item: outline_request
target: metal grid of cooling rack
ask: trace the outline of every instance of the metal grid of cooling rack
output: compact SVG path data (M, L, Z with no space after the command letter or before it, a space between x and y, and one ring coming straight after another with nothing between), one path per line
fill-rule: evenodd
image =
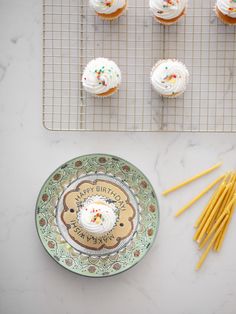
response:
M147 0L129 0L129 9L118 21L106 22L100 20L89 6L88 0L43 0L43 122L45 127L51 130L127 131L153 131L236 132L236 93L235 84L236 56L236 36L235 27L223 25L215 16L213 9L215 1L195 0L189 2L187 16L176 25L164 26L155 22L150 12ZM112 59L121 67L123 79L120 91L116 94L109 98L101 99L95 98L84 91L81 85L82 70L91 59L102 56ZM184 62L187 66L191 75L191 80L187 90L184 95L176 99L164 99L156 94L150 86L150 72L154 64L161 58L176 58Z

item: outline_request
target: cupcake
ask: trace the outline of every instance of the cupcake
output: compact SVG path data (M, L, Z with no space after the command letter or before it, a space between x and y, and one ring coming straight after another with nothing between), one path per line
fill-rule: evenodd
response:
M150 0L149 2L151 10L156 20L162 24L166 25L170 25L175 23L179 21L185 14L187 4L187 0Z
M102 97L106 97L116 93L121 83L121 72L119 68L116 63L108 59L104 58L98 58L89 62L85 69L83 73L82 79L82 83L85 90L90 93L97 96Z
M98 196L87 200L84 205L80 210L78 216L78 220L80 225L89 233L98 236L105 234L111 231L114 227L116 223L118 215L117 210L113 203L109 204L105 198Z
M122 15L126 9L127 7L127 0L90 0L90 4L93 8L98 16L101 18L105 20L112 20L116 19Z
M217 0L216 2L215 11L217 16L220 20L226 24L231 25L235 25L236 23L236 0Z
M186 67L183 63L176 60L170 59L165 60L161 60L156 64L152 70L151 75L151 83L153 87L160 95L164 97L173 98L177 97L182 94L183 94L186 89L189 79L189 73Z

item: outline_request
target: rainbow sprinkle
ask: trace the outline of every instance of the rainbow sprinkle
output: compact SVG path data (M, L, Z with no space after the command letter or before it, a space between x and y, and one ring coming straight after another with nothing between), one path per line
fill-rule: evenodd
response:
M98 212L98 210L92 210L92 213L94 213L94 215L91 220L91 223L100 224L103 220L104 222L104 218L103 218L101 213Z
M177 75L175 74L170 74L172 75L168 75L163 79L162 83L166 83L167 82L172 83L176 83L176 81Z
M104 5L110 7L113 5L114 1L115 0L111 0L109 1L103 1Z
M101 79L101 73L102 75L105 71L105 67L103 65L102 68L98 70L96 69L95 71L97 79L98 80L100 85L102 84L103 86L107 86L106 82L104 81L106 80Z
M236 8L234 7L229 7L228 10L230 12L236 12ZM230 3L236 3L236 0L229 0Z
M177 5L179 2L179 0L163 0L163 8L166 8Z

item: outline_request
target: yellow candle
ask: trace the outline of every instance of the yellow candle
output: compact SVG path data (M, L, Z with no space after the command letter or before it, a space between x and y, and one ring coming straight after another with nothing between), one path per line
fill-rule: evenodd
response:
M209 211L212 207L214 205L223 189L222 186L224 186L225 182L223 181L216 190L210 200L205 208L196 222L194 226L196 228L200 226L198 225L202 224L202 221L207 218L204 217L209 214ZM225 179L227 175L225 175L224 179Z
M229 217L230 216L226 215L219 228L210 242L208 246L202 255L196 267L196 270L199 270L201 267L206 258L216 239L219 234L224 227Z
M214 250L217 251L219 247L220 242L224 232L224 231L223 229L217 238L216 241L214 245ZM227 204L226 210L229 211L231 210L231 205L233 201L232 197L230 202L229 200L228 206ZM235 193L235 190L234 191Z
M226 187L223 192L216 204L211 213L199 236L197 242L200 243L203 238L206 231L209 225L212 220L212 219L214 216L214 215L219 207L219 206L221 203L224 197L228 190L228 188Z
M218 207L214 214L208 227L206 231L207 235L209 233L214 223L216 222L218 216L219 217L222 213L224 211L220 208L222 208L222 204L223 204L228 194L231 189L232 185L232 183L230 183L226 185L226 192L225 194L222 198L221 203L219 203ZM222 211L219 216L219 212L221 211L222 210Z
M221 230L221 231L216 240L214 244L214 249L213 247L214 251L217 251L217 249L219 245L220 240L222 236L224 230Z
M217 191L216 195L213 197L212 202L209 207L206 213L201 222L199 227L194 236L194 240L197 240L204 226L212 211L212 210L217 202L222 193L225 188L225 179L221 184L218 190ZM225 175L224 178L226 177Z
M227 230L228 230L228 227L232 219L235 208L236 202L236 196L235 194L232 200L229 205L231 205L231 210L228 221L227 220L227 224L226 224L220 239L219 244L217 248L217 252L219 252L223 244Z
M212 167L198 174L183 182L163 192L162 194L165 196L174 191L190 183L199 178L200 178L205 175L220 167L222 164L222 162L218 163Z
M194 225L195 228L198 228L200 224L204 218L204 217L207 213L209 208L211 205L213 201L216 197L218 193L220 186L216 189L216 190L213 195L210 199L208 203L205 207L201 214Z
M218 228L225 216L230 214L230 212L224 211L213 226L212 228L203 241L200 243L199 248L202 249L208 241L211 236L214 232Z
M224 175L222 175L213 182L208 186L198 195L186 205L178 211L175 215L176 217L180 215L184 212L190 207L204 195L210 190L219 182L224 178Z
M232 198L235 190L236 183L235 178L236 180L236 174L234 173L233 173L231 178L229 182L230 185L231 183L231 187L225 197L224 201L223 201L221 206L220 207L219 211L216 217L216 219L221 215L228 203Z

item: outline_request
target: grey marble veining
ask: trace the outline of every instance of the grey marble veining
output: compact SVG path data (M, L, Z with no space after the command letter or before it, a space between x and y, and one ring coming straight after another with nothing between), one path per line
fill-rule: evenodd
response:
M1 197L0 215L1 219L0 238L1 257L0 262L0 314L33 313L37 314L46 313L71 314L77 312L81 314L108 313L112 308L112 313L183 314L234 314L236 306L236 250L235 245L236 227L236 216L234 216L222 252L218 254L210 254L201 271L196 273L194 268L200 254L192 240L194 231L193 224L205 203L207 198L203 199L184 215L177 220L173 216L176 210L194 196L220 173L236 167L236 139L234 134L168 134L104 133L48 132L41 125L41 96L40 89L41 67L40 63L41 49L41 2L34 0L0 0L0 131L1 153L0 157ZM38 239L34 223L34 208L38 192L47 176L59 165L75 156L95 152L109 153L125 158L141 169L148 177L154 186L160 201L161 221L159 233L154 246L144 260L130 271L112 278L96 280L79 277L61 268L48 257ZM161 191L191 175L214 164L220 160L224 162L222 168L167 198L161 197Z

